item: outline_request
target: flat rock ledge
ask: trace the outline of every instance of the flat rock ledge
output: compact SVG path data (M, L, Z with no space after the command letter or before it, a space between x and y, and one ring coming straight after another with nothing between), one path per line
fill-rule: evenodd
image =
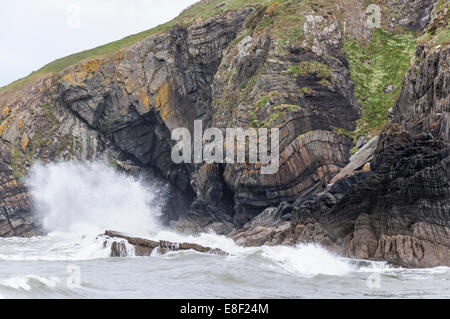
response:
M174 243L162 240L156 241L137 237L133 237L116 231L106 230L103 236L107 237L109 239L117 239L116 241L112 241L111 246L111 257L126 257L128 254L124 240L126 240L131 245L135 247L135 256L150 256L156 248L160 255L173 251L193 250L202 253L225 256L230 254L220 249L202 246L194 243ZM108 243L107 239L104 241L104 248Z

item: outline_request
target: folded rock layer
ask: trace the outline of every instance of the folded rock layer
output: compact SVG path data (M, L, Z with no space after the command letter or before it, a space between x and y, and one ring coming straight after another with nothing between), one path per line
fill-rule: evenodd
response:
M164 210L163 221L177 230L196 233L207 230L228 234L244 245L317 242L348 256L387 260L394 264L411 267L420 266L448 265L449 229L449 133L448 4L441 0L376 1L382 13L379 27L367 22L366 1L314 2L288 1L269 3L255 0L239 6L233 1L204 0L185 11L167 27L161 27L138 42L129 44L113 54L87 59L52 74L40 74L0 90L0 236L31 236L41 231L33 212L25 184L27 172L35 161L90 160L102 156L122 171L168 182L170 198ZM262 174L261 163L174 163L171 157L173 129L184 127L194 135L194 120L202 120L204 129L214 127L225 133L227 128L280 130L280 166L275 174ZM376 34L388 43L378 43L375 47L405 48L400 57L409 64L409 47L398 43L419 37L415 58L398 92L399 83L380 83L387 72L406 72L402 70L377 69L383 58L363 54ZM376 86L397 101L389 115L390 121L377 137L355 136L371 117L382 117L391 105L375 105L375 111L367 107L373 100ZM344 42L354 45L350 60ZM388 122L387 115L375 124L381 127ZM210 8L209 16L198 8ZM120 256L120 242L114 244ZM373 72L369 78L364 69ZM169 248L158 242L160 249ZM236 147L226 144L225 150Z

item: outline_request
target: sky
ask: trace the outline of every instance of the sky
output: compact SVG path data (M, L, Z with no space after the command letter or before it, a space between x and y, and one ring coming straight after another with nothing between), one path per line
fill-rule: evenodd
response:
M184 9L198 0L15 0L2 2L0 13L0 87L25 76L54 60L65 56L101 45L151 28L174 18Z

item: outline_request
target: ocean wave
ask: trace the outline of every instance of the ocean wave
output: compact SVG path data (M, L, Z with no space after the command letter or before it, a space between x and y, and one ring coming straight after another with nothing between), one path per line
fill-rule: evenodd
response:
M37 237L28 239L18 238L7 239L9 241L2 240L0 248L0 260L7 261L76 261L108 258L110 255L110 244L105 245L103 240L94 236L80 236L76 234L60 233L51 233L47 237Z
M266 246L262 248L262 256L266 257L287 271L304 276L328 275L331 276L344 276L357 269L355 266L339 257L334 255L325 249L319 246L311 244L301 245L295 247L278 246L270 247Z
M30 291L34 289L54 289L58 287L61 283L60 279L53 277L44 277L33 275L27 275L23 276L16 276L1 280L0 281L0 285L1 287L24 291Z
M439 276L443 279L442 275L447 275L450 281L450 267L441 266L437 267L427 268L410 268L394 267L390 266L387 262L383 262L369 261L370 266L364 266L359 268L358 271L364 273L378 273L392 276L397 278L404 279L424 280L429 279L434 276Z
M158 218L161 214L161 209L165 202L166 186L157 181L149 182L142 179L129 176L117 171L113 167L102 161L83 162L69 161L64 162L34 165L30 171L27 181L35 209L42 222L44 228L50 231L57 231L84 234L98 235L102 230L109 229L132 233L137 236L146 235L150 230L160 229Z

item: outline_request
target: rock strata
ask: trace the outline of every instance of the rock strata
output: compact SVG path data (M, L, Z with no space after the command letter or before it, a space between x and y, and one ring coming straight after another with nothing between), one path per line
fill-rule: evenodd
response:
M25 187L20 183L9 168L1 164L0 165L0 237L11 237L15 236L20 237L31 237L41 234L39 223L36 216L30 213L31 209L31 203Z
M393 120L382 132L379 137L366 144L334 178L326 191L316 195L299 198L291 207L291 223L289 228L279 230L276 237L271 227L254 225L251 229L244 228L243 232L234 236L236 242L253 243L255 236L259 236L257 244L293 244L314 242L349 257L387 261L393 265L407 267L421 267L450 266L450 139L449 130L450 106L449 47L432 47L418 46L415 62L404 79L401 92L393 111Z
M195 233L212 230L220 234L228 234L244 246L314 242L351 257L386 260L396 265L411 267L448 265L450 193L449 188L449 47L446 38L448 27L448 4L441 0L392 0L378 3L382 12L381 31L367 23L367 1L320 2L286 1L269 5L264 2L235 6L235 0L222 3L203 0L183 13L184 23L174 23L113 54L82 61L55 74L45 74L24 86L0 91L0 236L31 236L39 232L24 182L27 172L35 161L90 160L103 156L119 169L161 180L170 186L162 221L180 231ZM372 140L366 136L355 143L351 138L362 112L356 98L348 60L344 54L347 39L357 46L369 44L372 35L386 33L393 37L389 44L396 47L397 36L414 37L422 32L412 67L406 74L395 106L389 112L390 123ZM276 174L262 175L261 163L174 163L171 158L173 129L183 127L193 133L193 120L203 120L204 128L280 129L280 167ZM164 252L185 247L205 252L212 249L189 244L148 241L115 233L112 251L117 257L126 254L126 244L134 245L137 255L148 255L156 249ZM390 80L380 84L387 95L397 91ZM211 16L197 15L206 6L215 13ZM370 56L361 61L370 68ZM357 96L361 102L371 96ZM225 151L236 146L225 144ZM375 67L375 82L380 74Z
M219 248L212 248L203 246L193 243L174 243L162 240L156 241L137 237L133 237L116 231L107 230L104 234L105 239L104 246L106 247L109 241L111 245L111 257L124 257L128 255L127 249L124 240L134 247L135 255L138 256L150 256L155 249L160 254L164 254L173 251L193 250L202 253L218 255L224 256L229 254Z

